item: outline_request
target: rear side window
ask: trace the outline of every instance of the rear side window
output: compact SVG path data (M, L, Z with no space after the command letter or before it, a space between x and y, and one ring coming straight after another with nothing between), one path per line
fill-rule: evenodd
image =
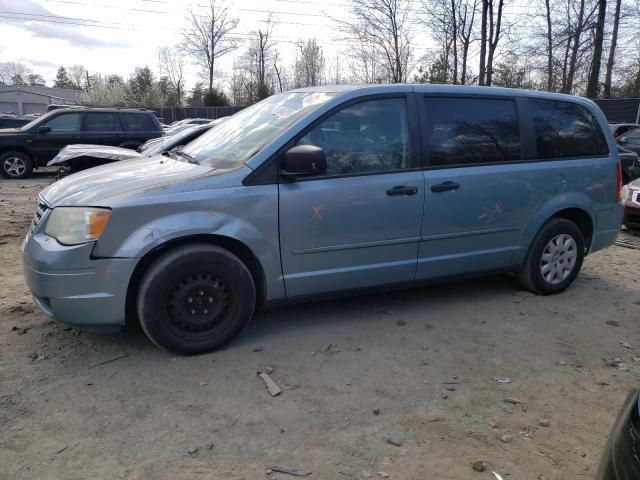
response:
M590 112L582 106L574 103L554 100L538 99L527 99L531 115L533 119L538 158L543 159L603 155L608 153L607 145L603 134L596 120Z
M85 113L85 131L90 132L108 132L119 131L120 127L115 113Z
M134 132L139 131L154 131L158 129L155 124L152 120L149 115L144 114L132 113L120 113L123 124L125 130Z
M520 138L515 103L508 99L459 98L426 97L425 101L427 121L425 130L428 160L431 166L454 166L493 163L516 161L521 159Z
M624 135L624 138L627 143L635 145L640 145L640 128L639 128L629 132L628 134Z

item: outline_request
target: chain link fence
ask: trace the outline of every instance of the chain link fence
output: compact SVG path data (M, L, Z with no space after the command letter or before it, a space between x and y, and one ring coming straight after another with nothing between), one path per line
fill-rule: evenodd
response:
M162 107L158 108L148 108L155 112L157 117L162 123L167 124L180 120L188 118L207 118L212 120L232 115L242 109L244 107Z

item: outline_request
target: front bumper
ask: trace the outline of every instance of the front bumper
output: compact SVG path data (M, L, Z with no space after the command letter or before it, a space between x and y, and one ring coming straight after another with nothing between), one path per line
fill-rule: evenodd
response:
M115 330L125 323L126 294L130 278L135 266L136 259L90 259L94 243L71 246L62 246L54 238L42 233L34 233L25 240L22 247L24 277L33 295L34 303L46 314L55 319L82 329L101 330Z

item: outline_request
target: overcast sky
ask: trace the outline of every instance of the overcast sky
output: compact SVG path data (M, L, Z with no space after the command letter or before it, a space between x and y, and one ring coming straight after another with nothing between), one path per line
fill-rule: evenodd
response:
M61 65L83 64L91 73L116 73L127 77L135 67L147 65L157 73L157 49L161 46L178 44L181 40L181 31L184 27L186 10L191 7L197 9L199 4L206 4L209 0L0 0L0 61L20 61L44 76L49 84L54 80L56 69ZM227 2L232 15L240 19L237 35L244 37L264 24L270 13L276 24L273 33L278 49L287 65L295 59L294 41L299 38L315 37L323 47L327 61L334 61L336 55L346 47L332 18L343 18L349 14L345 6L349 0L235 0ZM420 55L436 47L424 31L413 36L416 52ZM529 8L525 2L510 5L517 16L525 16ZM222 62L222 69L230 72L235 54L229 54ZM197 66L190 66L189 87L196 81ZM242 45L236 54L242 53Z

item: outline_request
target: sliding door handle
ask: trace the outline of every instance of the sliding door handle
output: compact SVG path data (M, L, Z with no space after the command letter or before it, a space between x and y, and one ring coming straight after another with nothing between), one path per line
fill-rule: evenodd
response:
M440 184L436 184L431 186L431 191L436 193L441 192L458 190L460 186L458 183L451 181L447 181L445 182Z

